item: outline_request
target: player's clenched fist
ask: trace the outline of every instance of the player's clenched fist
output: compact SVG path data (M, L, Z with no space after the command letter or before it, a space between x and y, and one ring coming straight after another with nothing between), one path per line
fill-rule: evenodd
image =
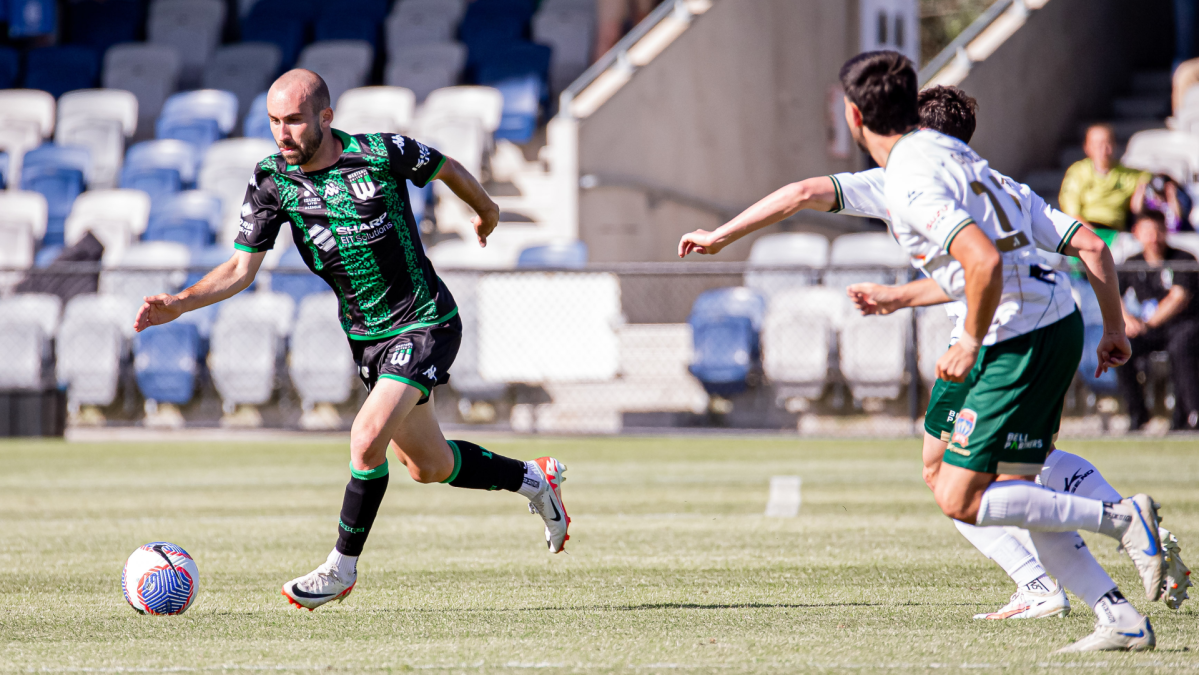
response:
M486 247L487 243L487 239L496 228L499 221L499 209L485 209L481 214L472 218L472 224L476 232L480 247Z
M177 298L169 294L162 294L144 298L144 303L140 309L135 320L135 331L140 332L151 326L165 324L179 317L183 311Z
M974 366L977 358L977 349L972 351L963 347L960 341L948 349L938 360L936 364L936 375L938 379L958 383L963 382Z
M716 233L700 229L684 235L680 241L678 253L679 257L684 257L691 253L713 255L722 250L726 242L720 241Z

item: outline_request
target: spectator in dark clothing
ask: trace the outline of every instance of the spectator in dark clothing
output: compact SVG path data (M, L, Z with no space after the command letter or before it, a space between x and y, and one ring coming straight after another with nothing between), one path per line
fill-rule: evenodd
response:
M1191 197L1183 186L1166 174L1156 174L1146 183L1139 185L1133 195L1130 206L1132 213L1139 213L1144 210L1152 210L1161 211L1166 217L1167 229L1169 233L1185 232L1194 230L1190 220L1193 204Z
M1174 271L1168 266L1173 262L1196 263L1194 255L1166 246L1166 218L1160 211L1146 210L1137 216L1132 233L1144 246L1144 252L1128 259L1129 263L1148 263L1150 271L1119 272L1119 285L1124 298L1123 307L1127 333L1133 350L1133 360L1117 371L1121 393L1129 409L1132 431L1141 428L1149 419L1142 389L1142 362L1151 352L1164 350L1169 354L1175 401L1172 429L1199 429L1199 273L1192 271Z

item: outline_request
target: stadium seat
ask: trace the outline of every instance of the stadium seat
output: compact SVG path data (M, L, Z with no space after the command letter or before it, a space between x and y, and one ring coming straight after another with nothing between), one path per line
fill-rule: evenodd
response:
M1188 132L1162 129L1137 132L1130 138L1121 162L1127 166L1152 172L1167 174L1182 184L1189 184L1199 178L1199 136Z
M57 331L62 304L59 296L42 293L28 293L0 298L0 351L5 355L0 361L0 388L41 389L46 383L43 378L44 366L51 356L50 341Z
M466 61L466 49L464 45L454 42L432 44L414 45L389 51L389 64L384 78L387 85L403 87L412 90L418 101L424 101L434 90L456 86L461 79Z
M234 93L238 100L238 119L244 118L249 111L254 98L260 93L267 90L280 69L282 54L277 45L263 42L253 42L224 46L217 49L205 70L202 86L209 89L222 89Z
M552 50L547 46L524 41L515 41L496 44L486 50L486 62L475 64L477 80L480 84L493 86L499 82L533 76L544 86L548 78Z
M73 204L84 188L90 162L88 150L79 147L45 144L26 153L21 176L21 189L40 193L45 197L49 208L47 228L43 243L47 245L63 244L65 222Z
M578 4L544 2L532 21L532 37L534 42L552 47L549 80L550 89L555 94L559 93L584 72L590 64L595 31L595 7Z
M504 102L501 121L494 134L494 138L507 140L520 144L527 143L532 137L536 129L541 107L541 103L545 90L544 81L535 75L528 75L521 77L495 81L483 79L479 80L495 87L501 93Z
M437 149L445 155L452 157L474 176L481 176L484 155L488 147L487 134L477 118L440 117L425 115L418 120L414 135L420 141ZM447 189L441 183L434 187L437 194L445 196Z
M388 0L324 0L316 20L314 35L316 41L347 40L360 40L368 42L373 48L378 46L380 25L388 13L389 4Z
M904 309L885 316L861 316L857 311L849 311L840 332L840 369L856 401L871 398L894 399L900 395L906 369L907 346L911 323L911 309Z
M282 17L294 17L306 25L313 23L320 12L321 0L240 0L244 3L249 3L242 11L243 21L267 21L276 20Z
M797 287L812 285L818 282L819 270L828 264L829 240L822 235L810 233L792 233L786 232L762 236L755 241L749 255L748 262L751 269L745 276L745 285L769 298L778 292ZM811 269L793 270L779 269L757 270L753 268L777 268L798 267Z
M274 388L276 361L281 342L289 334L294 308L292 299L283 294L258 292L251 294L242 293L222 303L212 331L208 363L214 384L222 400L225 411L230 414L236 406L242 404L263 404L269 399Z
M102 54L114 44L137 41L143 21L143 8L140 0L75 0L66 4L65 29L68 43L90 48L97 54Z
M820 397L828 378L830 348L848 310L848 300L842 293L818 286L803 286L777 291L770 298L762 329L762 356L764 373L775 386L779 397L815 399Z
M217 195L200 190L189 190L166 197L152 206L149 223L142 237L142 241L168 241L184 244L194 251L200 251L212 245L215 235L220 231L222 212L221 200Z
M856 268L907 268L909 264L908 256L890 234L881 232L843 234L833 240L830 253L830 265L834 268L840 267L849 269L831 269L824 274L824 285L842 289L854 283L869 282L884 284L893 284L897 282L896 270L851 269Z
M43 195L36 192L13 190L0 191L0 269L13 270L23 270L32 267L37 244L44 237L47 225L47 202ZM19 272L1 272L0 277L4 281L0 286L0 290L20 280L23 275Z
M471 52L471 63L476 64L476 47L485 47L501 42L513 41L525 39L529 22L533 13L533 3L520 0L515 3L487 0L476 0L470 3L459 26L459 37L468 47Z
M10 163L7 181L9 185L20 185L20 175L25 153L39 146L44 138L50 137L54 128L56 103L53 96L43 91L30 89L0 90L0 149L9 155Z
M759 336L765 316L766 302L762 296L748 288L736 287L706 291L697 298L688 319L693 335L694 352L689 371L698 379L709 394L727 397L744 391L748 386L748 376L760 358Z
M225 16L225 3L221 0L154 0L150 7L147 22L147 42L172 48L180 55L180 81L193 86L199 82L205 66L221 39Z
M89 186L95 188L116 187L123 158L125 139L135 134L137 123L137 99L128 91L105 89L69 91L59 99L55 141L59 145L76 145L88 148L91 161Z
M300 396L303 409L308 410L318 403L341 404L349 398L355 374L355 364L338 317L340 310L337 297L332 291L307 296L300 304L289 355L289 373L296 390Z
M475 86L455 86L437 90L429 94L420 112L420 118L429 120L446 119L477 119L487 135L493 134L500 124L503 112L504 101L501 93L493 87Z
M136 243L129 246L118 256L105 256L104 268L99 277L99 292L108 295L125 297L133 301L139 301L145 297L165 293L172 293L181 289L190 260L190 251L185 245L175 242L153 241Z
M243 135L248 138L258 138L274 142L266 104L268 92L264 91L255 97L243 122Z
M10 166L10 159L8 153L4 152L0 152L0 190L8 189Z
M194 145L201 154L213 143L230 134L237 124L239 102L236 95L231 92L217 89L206 89L176 93L166 100L156 125L157 135L160 139L170 138L186 141Z
M301 53L297 67L312 70L324 79L329 89L331 101L337 101L344 92L350 89L363 86L367 83L374 57L374 50L370 43L360 40L331 40L309 44Z
M195 325L176 321L151 328L137 335L133 342L134 366L138 388L146 399L157 403L186 404L193 398L200 350L200 336Z
M1193 85L1184 92L1181 110L1175 111L1175 129L1192 134L1199 135L1199 85Z
M414 2L407 0L396 5L396 9L386 19L384 26L388 53L393 54L420 45L429 45L453 42L456 34L460 16L452 3L428 2Z
M1167 235L1167 243L1172 247L1183 250L1190 253L1199 259L1199 232L1179 232Z
M105 54L101 85L106 88L123 89L132 92L138 99L139 132L145 134L151 129L166 100L177 88L181 65L180 57L176 50L168 46L153 44L132 43L114 45Z
M415 106L415 97L412 91L400 87L382 86L372 86L348 90L336 101L335 123L338 128L350 134L375 133L406 133L412 125Z
M83 293L74 297L67 303L56 341L56 376L59 384L67 386L69 407L76 408L80 405L108 405L115 399L119 378L121 361L126 351L126 340L133 335L132 325L139 305L124 298Z
M149 196L141 191L129 189L114 189L84 192L76 200L66 220L65 243L69 246L75 244L89 231L104 245L103 261L108 262L120 261L126 250L146 229L151 205Z
M31 50L27 57L25 84L26 88L46 91L56 98L69 91L94 87L98 72L98 65L95 52L88 47L69 46L44 47Z
M295 245L289 245L282 254L277 265L271 271L271 291L288 295L299 305L310 295L327 292L330 288L326 282L308 269Z
M248 43L267 43L278 47L280 55L280 69L289 69L294 65L303 46L306 28L303 20L295 16L285 14L271 19L259 20L248 16L242 23L242 40Z
M922 379L928 387L936 380L936 362L949 346L950 339L955 325L955 320L947 314L943 305L917 309L917 366Z
M198 178L197 186L218 195L223 202L222 240L231 243L240 219L240 209L244 200L247 185L257 164L265 158L278 152L278 148L272 141L256 138L225 139L213 144L203 158Z
M6 2L8 30L7 34L9 38L25 38L43 36L52 36L56 33L58 21L57 12L58 3L54 0L10 0Z
M527 248L521 251L517 261L517 267L525 269L546 268L573 269L580 269L585 267L588 259L588 247L583 241L574 241Z
M0 89L11 89L16 85L19 72L20 59L17 51L9 47L0 47Z
M194 183L197 177L199 153L194 145L181 140L163 139L139 143L129 148L122 171L120 183L122 188L138 189L147 193L155 203Z

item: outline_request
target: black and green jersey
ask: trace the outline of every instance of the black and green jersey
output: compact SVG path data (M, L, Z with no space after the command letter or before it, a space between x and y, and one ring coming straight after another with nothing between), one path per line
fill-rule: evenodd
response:
M443 322L458 312L454 300L435 272L422 247L408 199L406 179L423 188L436 175L445 159L439 152L407 137L390 134L350 135L334 129L344 151L331 167L312 173L287 165L279 153L262 160L254 171L241 212L242 220L235 248L255 253L271 249L282 225L290 222L293 238L307 266L330 285L339 298L341 324L351 339L372 340Z

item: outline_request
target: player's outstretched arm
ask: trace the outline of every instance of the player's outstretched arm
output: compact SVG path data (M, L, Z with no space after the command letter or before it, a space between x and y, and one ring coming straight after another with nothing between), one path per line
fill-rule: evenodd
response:
M900 309L943 304L952 300L933 279L925 278L897 286L891 286L872 283L861 283L850 285L847 289L848 296L862 315L887 315Z
M962 382L973 367L983 340L987 335L1002 293L1002 260L1000 254L986 234L975 224L971 223L965 227L953 238L949 248L950 254L961 263L965 273L965 290L967 309L963 333L959 340L939 358L936 365L937 377L950 382Z
M1082 261L1101 310L1104 327L1104 334L1097 349L1099 365L1094 376L1098 376L1110 368L1122 365L1131 357L1131 348L1125 332L1125 324L1114 260L1106 244L1096 235L1085 227L1079 227L1062 251L1066 255L1077 257Z
M472 208L478 215L471 220L481 247L486 247L487 239L497 226L499 221L499 208L489 196L479 182L457 161L447 156L442 166L433 178L443 182L457 196Z
M185 312L194 310L228 298L245 289L251 284L265 256L265 252L251 253L237 250L230 260L218 266L195 284L175 295L162 294L146 298L135 319L135 331L140 332L151 326L163 324L172 321Z
M753 205L715 231L698 230L684 235L679 243L678 256L683 257L690 253L714 255L731 243L750 233L785 219L804 209L828 211L836 205L836 193L833 181L828 175L808 179L782 187Z

